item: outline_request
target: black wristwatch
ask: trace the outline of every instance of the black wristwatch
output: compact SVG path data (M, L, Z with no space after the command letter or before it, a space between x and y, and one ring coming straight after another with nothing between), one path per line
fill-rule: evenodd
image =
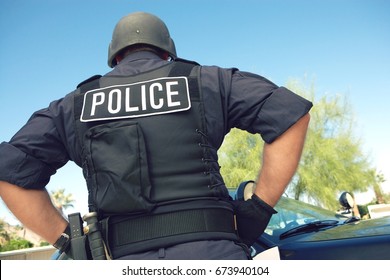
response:
M63 232L53 245L55 248L62 252L66 252L68 245L69 247L70 239L70 229L69 225L68 225L64 232Z

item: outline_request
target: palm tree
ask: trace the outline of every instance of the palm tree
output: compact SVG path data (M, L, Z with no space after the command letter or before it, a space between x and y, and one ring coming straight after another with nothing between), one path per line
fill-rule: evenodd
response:
M76 201L72 198L72 194L65 194L65 189L62 188L55 191L51 191L51 196L53 203L58 210L63 214L64 213L63 211L68 208L70 207L74 207L72 203Z
M373 184L374 194L375 192L376 202L377 204L381 204L385 203L385 199L382 188L381 189L381 184L385 182L386 181L382 172L376 172L374 176L375 176L375 183Z
M0 219L0 247L4 244L10 240L10 237L5 227L6 226L6 222L2 219Z

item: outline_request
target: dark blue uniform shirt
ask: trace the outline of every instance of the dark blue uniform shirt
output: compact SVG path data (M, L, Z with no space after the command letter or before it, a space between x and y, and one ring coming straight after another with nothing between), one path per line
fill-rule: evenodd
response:
M252 133L259 133L266 142L270 143L285 131L310 110L312 103L283 87L279 87L261 76L233 69L225 69L214 66L201 66L201 81L204 100L207 133L209 141L214 147L219 148L223 141L225 135L234 127L242 129ZM25 125L9 142L0 143L0 179L25 188L44 188L53 174L70 160L81 166L81 153L79 145L75 137L73 116L73 92L63 98L52 102L49 107L35 112ZM147 52L138 52L128 56L107 75L132 75L156 68L170 62L161 59L153 53Z

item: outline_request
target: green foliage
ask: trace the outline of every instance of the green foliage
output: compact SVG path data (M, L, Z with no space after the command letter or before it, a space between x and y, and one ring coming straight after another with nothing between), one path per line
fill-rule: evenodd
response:
M10 240L10 237L8 233L5 229L6 224L4 220L2 219L0 219L0 247L1 245L1 244Z
M33 247L33 243L30 242L30 241L23 239L11 239L11 240L3 245L0 245L0 250L1 252L15 250L31 248Z
M41 241L43 242L40 242L39 246L41 247L50 245L50 243L46 241Z
M360 213L361 217L365 217L365 216L369 215L369 211L368 210L367 205L357 205L359 213Z
M63 188L51 192L51 196L53 203L61 212L65 209L70 208L68 207L73 207L73 202L75 201L72 194L65 194L65 189Z
M343 191L356 192L365 191L379 180L375 170L371 167L367 156L363 154L360 140L355 136L353 128L355 127L353 112L345 97L341 95L330 96L326 95L315 101L314 85L307 89L294 80L287 85L292 91L313 101L314 106L310 113L311 120L299 168L286 192L297 200L307 200L315 204L334 210L338 209L338 194ZM234 187L244 180L256 179L260 163L259 159L262 153L262 142L260 137L236 130L232 130L226 138L219 152L221 171L227 186Z
M311 120L300 165L295 178L295 184L291 184L288 191L293 194L295 199L301 199L305 197L321 205L330 209L337 209L338 205L337 197L338 193L343 191L358 192L366 191L375 181L375 177L367 156L363 154L360 141L354 134L353 128L355 127L353 112L345 97L339 95L331 96L327 95L315 100L313 86L309 91L296 83L291 82L288 87L295 92L313 100L314 106L310 113L311 115Z
M33 244L27 240L13 237L15 236L11 233L7 232L7 227L8 225L4 220L0 219L0 252L28 248L33 247Z
M218 153L221 165L222 165L221 172L226 184L230 188L235 188L243 181L256 179L258 171L260 167L260 161L263 145L259 135L254 135L238 129L232 129L228 135L226 136L222 146Z
M373 171L372 175L375 176L375 181L373 185L373 189L376 197L375 203L380 204L386 203L390 203L390 193L388 194L384 194L380 185L386 181L382 172L378 172L373 170L372 173Z
M5 221L2 219L0 219L0 252L15 250L24 249L34 247L34 244L30 241L26 239L22 238L18 235L18 231L23 230L23 228L21 225L11 226ZM41 242L40 246L45 246L50 244L47 242Z

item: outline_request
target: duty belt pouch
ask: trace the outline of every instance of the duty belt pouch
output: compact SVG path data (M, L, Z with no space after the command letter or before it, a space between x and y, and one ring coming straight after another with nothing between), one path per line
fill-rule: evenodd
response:
M147 154L143 134L141 129L137 122L129 121L123 121L119 122L114 122L98 125L91 128L85 133L85 150L88 174L88 183L92 192L92 197L95 207L106 214L145 212L149 212L153 205L150 200L151 190L152 189L148 170Z

